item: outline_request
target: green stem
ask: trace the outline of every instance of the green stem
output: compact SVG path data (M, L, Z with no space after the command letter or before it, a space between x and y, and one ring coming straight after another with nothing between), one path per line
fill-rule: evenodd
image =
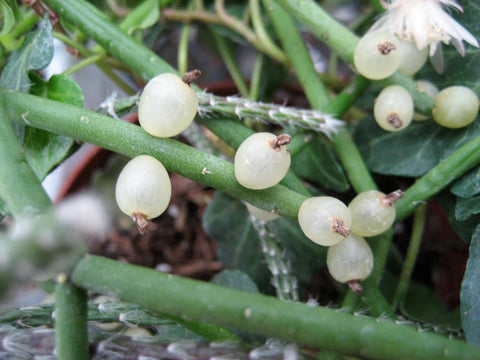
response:
M333 146L346 172L350 182L357 193L369 190L375 190L377 187L359 151L352 138L348 129L343 129L333 136Z
M362 76L356 76L353 82L346 87L342 92L338 94L336 98L330 102L324 110L325 113L330 114L335 117L341 117L358 99L362 95L366 89L370 82L370 81Z
M14 28L10 34L12 38L16 38L26 33L32 29L37 23L39 21L40 17L35 11L31 10L29 10L29 12L23 16L22 17L18 23L16 24Z
M282 46L295 71L299 81L303 88L311 106L313 109L322 110L326 107L330 100L327 90L320 79L312 61L310 55L303 42L298 32L296 27L288 13L284 10L273 0L263 0L263 2L277 34L282 44Z
M107 54L95 55L97 54L90 56L77 63L68 69L64 71L64 74L69 75L70 75L91 64L97 63L98 62L102 60L106 55Z
M40 179L38 179L25 158L24 151L20 144L9 119L6 109L3 105L3 101L0 101L0 195L6 203L12 214L16 217L27 215L39 214L51 207L51 202L41 185Z
M392 306L393 310L397 308L399 304L402 304L406 296L407 291L412 272L417 258L422 237L422 235L425 223L426 209L426 205L424 204L415 209L413 227L407 253L396 289L394 295Z
M118 27L104 14L95 7L84 0L47 0L43 2L67 21L71 23L93 39L98 43L108 52L128 66L132 71L145 80L149 80L160 73L167 72L171 72L176 73L175 69L158 56L152 51L139 43Z
M0 89L0 98L5 104L8 114L12 120L48 131L65 135L81 141L85 141L130 157L146 154L155 157L163 163L167 169L198 182L211 186L266 210L276 209L280 215L296 219L299 207L306 197L279 185L261 191L245 189L237 182L234 175L233 164L227 161L205 153L172 139L156 138L148 134L136 125L116 120L100 114L73 106L18 92L13 92L6 89Z
M395 320L396 318L392 309L383 295L380 291L375 281L372 277L370 277L361 282L363 290L360 294L362 300L368 307L368 314L372 316L382 318L387 317L391 319Z
M357 43L358 39L349 29L342 25L336 20L322 9L314 0L274 0L279 4L290 14L311 30L318 38L330 47L343 59L349 63L353 63L353 53Z
M180 37L177 54L178 54L177 64L178 70L180 74L185 74L188 70L188 58L189 42L190 28L191 26L189 22L183 25Z
M396 221L402 220L412 213L415 208L444 189L455 180L464 174L480 162L480 136L477 137L465 144L452 154L434 167L424 175L417 180L413 185L406 190L404 196L395 203L396 211Z
M260 82L261 82L264 59L264 55L260 53L257 53L252 71L251 82L250 80L249 99L253 100L254 101L258 100L260 87Z
M125 301L135 302L152 311L181 317L185 319L207 322L222 326L232 327L263 335L282 338L306 345L374 359L402 359L471 360L480 359L480 353L478 348L457 340L452 340L430 333L420 333L411 328L399 326L391 322L378 322L374 319L353 316L327 308L309 306L295 302L287 302L260 294L242 291L166 274L147 268L126 264L95 256L87 256L80 261L73 274L74 283L89 290L113 296Z
M265 29L262 18L262 15L260 7L259 0L249 0L249 8L251 15L252 24L259 41L265 49L269 49L270 54L274 54L274 58L279 59L284 59L284 63L288 62L286 54L274 43Z
M86 360L90 359L87 325L87 295L86 291L76 286L70 282L65 274L58 275L58 281L55 292L55 317L56 339L56 351L58 360Z
M219 35L216 31L212 30L211 33L214 38L216 46L239 92L243 97L248 97L249 92L248 88L238 67L236 61L234 57L227 41L223 36Z

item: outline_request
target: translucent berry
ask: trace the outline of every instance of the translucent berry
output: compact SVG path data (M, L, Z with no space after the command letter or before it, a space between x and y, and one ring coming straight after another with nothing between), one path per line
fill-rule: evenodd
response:
M264 189L275 185L283 179L289 169L291 161L290 153L285 145L289 143L291 139L289 135L284 134L277 136L271 133L263 132L252 134L240 146L235 154L234 163L235 176L238 182L243 186L250 189Z
M157 137L171 137L177 135L187 128L193 120L197 112L198 106L198 99L196 94L189 84L173 73L164 73L155 77L148 82L143 91L140 100L138 110L139 123L146 132Z
M370 79L375 80L383 79L393 74L399 67L402 57L399 48L399 41L392 33L381 31L379 32L373 32L365 34L360 40L355 49L354 54L354 63L355 67L360 74Z
M328 196L322 196L309 198L303 202L299 209L298 218L299 223L302 230L307 237L314 242L324 246L330 246L336 244L349 234L350 230L351 220L350 212L345 204L336 198Z

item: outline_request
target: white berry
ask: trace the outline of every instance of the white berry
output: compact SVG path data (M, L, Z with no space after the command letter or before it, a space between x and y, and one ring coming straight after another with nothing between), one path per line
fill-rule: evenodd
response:
M165 211L169 204L171 197L171 183L167 171L164 167L161 162L151 156L146 155L142 155L134 158L129 161L122 170L117 180L115 194L117 203L122 212L132 217L137 223L141 231L146 227L146 220L157 217Z
M283 179L289 169L291 161L290 153L286 146L290 141L290 136L285 134L277 136L273 134L265 132L260 132L249 136L240 146L235 154L234 163L235 176L238 182L243 186L250 189L264 189L275 185Z
M177 135L187 128L193 120L198 110L198 99L194 90L178 76L172 73L163 73L150 80L145 87L141 96L138 108L139 123L146 132L157 137L171 137Z
M330 246L336 244L349 234L349 228L352 222L350 212L345 204L336 198L328 196L321 196L317 197L311 197L304 201L300 207L298 215L298 220L301 228L304 233L309 239L318 244L325 246Z
M396 85L391 85L383 89L375 100L374 111L374 116L377 124L385 130L390 131L398 131L407 127L411 122L413 118L414 108L413 100L409 92L403 87Z
M383 31L366 33L360 40L355 49L354 54L354 63L355 67L360 74L370 79L375 80L383 79L393 74L399 67L401 60L401 55L399 51L399 40L391 33Z
M338 243L330 247L327 252L327 265L329 272L333 278L339 282L344 283L355 281L361 281L367 278L373 270L374 261L373 254L367 242L361 237L354 234L349 234L351 235L343 239Z

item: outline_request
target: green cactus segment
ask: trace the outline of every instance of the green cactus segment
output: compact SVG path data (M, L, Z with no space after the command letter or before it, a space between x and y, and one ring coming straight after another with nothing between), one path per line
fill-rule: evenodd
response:
M143 154L150 155L160 160L167 169L188 178L223 191L235 197L246 201L258 207L266 209L275 208L280 215L292 218L296 218L300 206L306 197L279 185L260 191L247 189L241 186L236 180L232 163L201 151L172 139L156 138L148 134L138 126L70 105L0 88L0 99L5 105L9 117L14 121L34 127L43 129L54 133L61 134L111 150L130 157L134 157Z
M135 302L152 311L179 317L191 321L198 321L236 328L268 336L283 338L306 345L374 359L434 359L471 360L480 359L480 349L458 340L453 340L431 333L421 333L406 326L398 326L394 322L354 316L332 309L308 306L297 302L287 302L268 296L224 287L162 273L157 271L96 256L89 255L83 258L74 271L72 278L77 285L93 291L109 295L125 301Z
M55 324L56 332L57 354L59 360L86 360L90 359L87 327L87 301L88 299L86 291L73 285L67 278L65 274L58 275L58 281L55 292Z

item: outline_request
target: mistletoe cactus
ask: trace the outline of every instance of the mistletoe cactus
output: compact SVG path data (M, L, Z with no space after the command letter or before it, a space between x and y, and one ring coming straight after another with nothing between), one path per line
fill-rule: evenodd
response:
M351 2L316 2L312 0L176 1L161 0L90 2L78 0L0 1L0 294L3 304L0 314L0 358L46 357L62 359L132 358L331 359L480 359L480 319L478 274L480 270L479 177L480 160L478 8L473 1L398 0ZM54 204L41 182L80 149L83 142L111 152L109 158L91 178L88 191ZM122 93L97 100L97 109L85 109L80 69L96 66ZM11 295L25 292L24 283L50 294L43 303L15 303ZM53 55L79 59L61 73L50 74ZM228 78L230 86L218 89L214 79ZM340 21L339 12L346 11L349 21ZM175 50L175 61L162 46ZM180 257L187 265L174 267Z

